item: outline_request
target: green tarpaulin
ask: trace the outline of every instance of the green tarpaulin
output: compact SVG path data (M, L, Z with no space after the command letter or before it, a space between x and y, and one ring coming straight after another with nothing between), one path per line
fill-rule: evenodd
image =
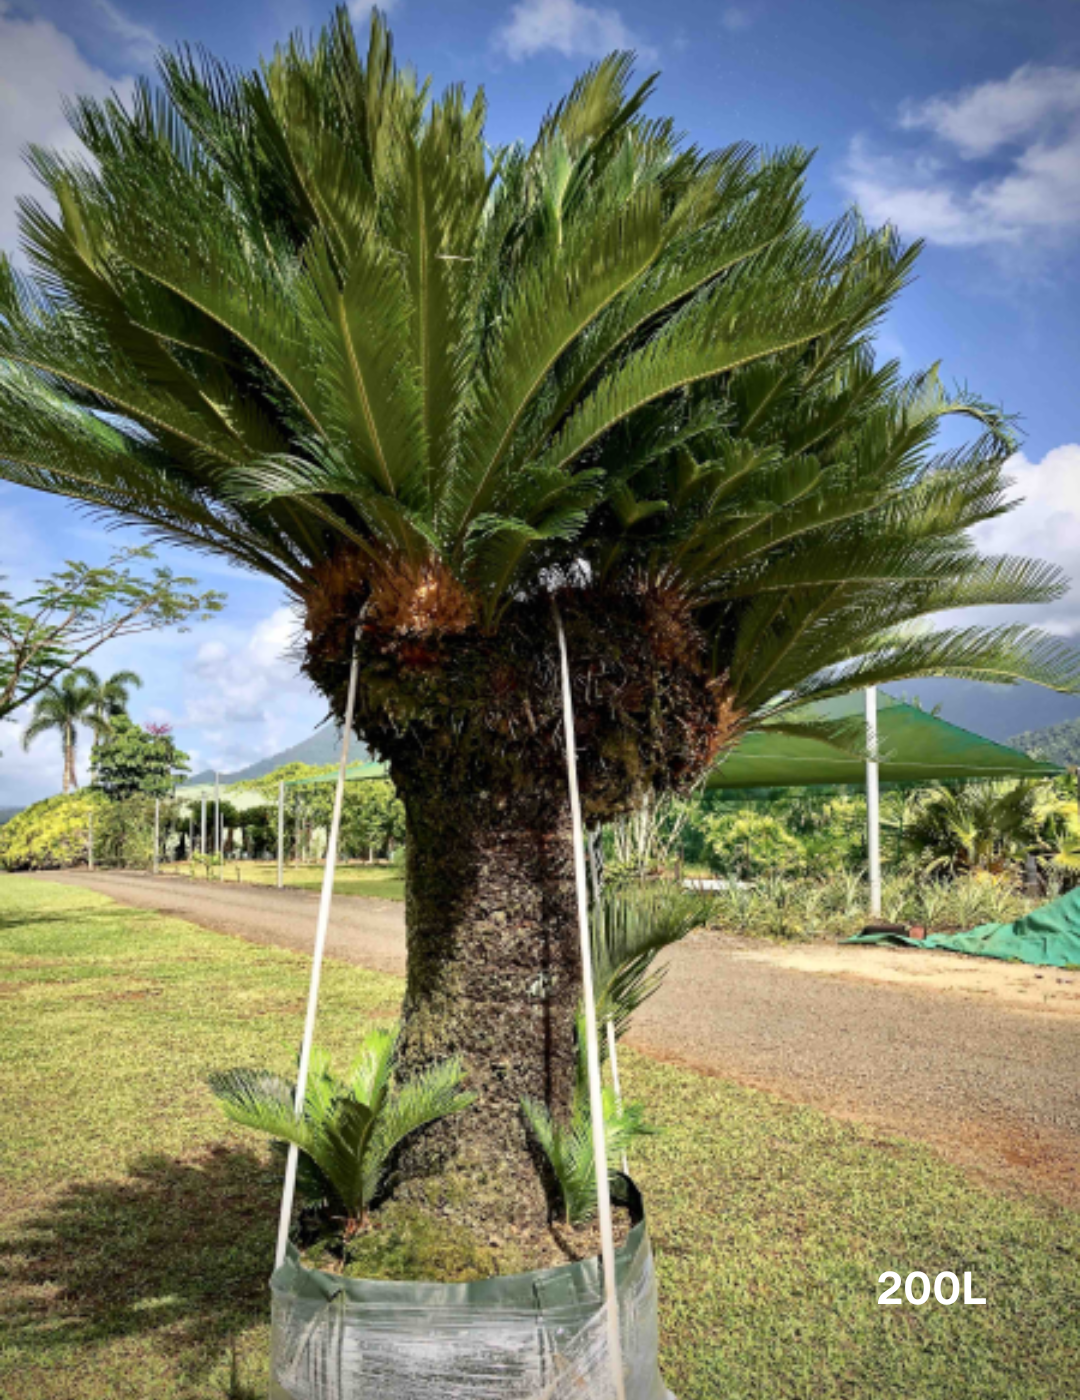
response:
M883 785L925 784L937 781L1054 776L1064 771L1059 765L1035 760L1016 750L970 732L879 691L877 701L879 782ZM866 757L843 751L820 739L764 730L747 736L717 767L706 782L709 790L730 790L744 796L749 789L866 784ZM865 712L862 692L809 707L798 718L830 721L859 720Z
M1044 966L1080 968L1080 887L1010 924L987 924L955 935L935 934L920 940L890 932L869 932L858 935L844 942L862 944L899 944L921 948L936 949Z

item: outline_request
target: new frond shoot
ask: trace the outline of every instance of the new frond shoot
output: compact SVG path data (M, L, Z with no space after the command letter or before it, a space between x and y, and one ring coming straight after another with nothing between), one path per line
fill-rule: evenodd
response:
M297 1181L301 1198L349 1239L365 1226L371 1205L388 1186L392 1154L403 1140L423 1127L467 1108L476 1097L463 1089L464 1070L460 1060L450 1059L400 1081L394 1076L398 1028L375 1028L364 1036L357 1056L342 1079L334 1075L327 1053L313 1050L302 1113L294 1112L295 1085L270 1071L236 1068L210 1074L208 1084L230 1120L269 1135L281 1147L294 1143L299 1150Z
M589 1222L597 1211L597 1182L595 1157L592 1140L592 1120L587 1093L579 1089L575 1094L569 1119L566 1123L557 1121L546 1105L528 1098L522 1100L521 1109L527 1123L546 1159L558 1186L561 1216L566 1225L577 1226ZM612 1179L613 1197L618 1198L618 1164L641 1137L653 1135L657 1131L646 1122L644 1106L635 1102L618 1102L612 1089L606 1086L603 1092L604 1129L608 1172Z

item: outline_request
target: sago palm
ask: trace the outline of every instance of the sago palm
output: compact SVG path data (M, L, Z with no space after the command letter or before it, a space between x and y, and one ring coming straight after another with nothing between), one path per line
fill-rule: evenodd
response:
M56 731L60 737L63 759L62 791L66 794L78 787L77 760L79 728L80 724L89 726L97 736L104 731L96 714L97 678L89 668L77 668L66 673L42 692L34 703L30 720L21 737L24 750L43 734Z
M161 89L138 86L130 102L78 100L70 113L82 152L33 150L30 159L56 204L23 203L20 230L32 275L0 272L0 471L7 477L272 577L293 597L306 632L304 669L340 716L355 632L362 666L356 730L388 762L407 809L409 963L402 1056L411 1069L460 1053L480 1096L477 1107L415 1140L416 1165L437 1165L460 1208L526 1222L547 1218L517 1104L526 1096L567 1114L575 1079L574 1020L580 983L552 600L564 616L573 667L583 798L591 822L691 782L743 733L807 700L901 678L939 674L1073 687L1078 664L1062 643L1020 626L915 630L920 618L970 605L1047 601L1065 586L1050 566L978 555L969 528L1006 508L1003 464L1015 445L1007 418L965 393L949 398L933 370L908 380L873 356L873 331L912 272L916 250L850 216L819 230L803 217L805 153L737 145L712 153L682 142L669 120L645 115L652 81L632 89L628 55L600 62L544 118L535 139L492 151L484 141L485 101L452 87L439 98L394 61L388 32L376 18L363 56L344 9L309 47L296 38L250 74L184 51L161 58ZM945 414L967 415L971 445L939 452L934 439Z
M268 1133L278 1144L293 1143L300 1149L298 1181L308 1202L321 1208L342 1228L346 1238L366 1223L368 1209L386 1183L395 1147L420 1128L470 1106L474 1096L462 1091L463 1068L459 1060L444 1061L401 1083L393 1082L398 1030L380 1028L366 1033L357 1056L343 1080L333 1075L328 1054L318 1051L313 1054L302 1113L294 1112L295 1086L272 1072L239 1068L212 1073L209 1086L231 1121Z

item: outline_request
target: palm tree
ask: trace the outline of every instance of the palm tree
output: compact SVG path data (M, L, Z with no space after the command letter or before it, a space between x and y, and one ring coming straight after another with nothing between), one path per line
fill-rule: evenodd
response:
M295 38L251 74L185 51L160 58L161 88L70 108L83 154L32 150L30 160L56 204L23 203L20 228L32 275L0 271L0 471L9 480L54 493L277 580L293 598L305 631L303 668L340 718L354 636L362 664L356 731L390 766L406 807L409 966L401 1049L403 1073L461 1055L478 1103L411 1142L412 1165L432 1164L461 1217L531 1223L547 1216L518 1103L528 1097L566 1120L573 1098L579 969L552 600L563 614L573 666L584 805L590 824L634 809L646 795L685 789L740 736L763 723L798 724L797 705L876 683L937 674L1074 688L1080 669L1064 643L1022 626L918 628L920 618L970 605L1048 601L1065 587L1051 566L978 554L970 528L1006 509L1003 465L1017 443L1006 415L965 392L946 394L935 368L909 379L873 354L873 332L912 272L918 250L850 215L821 230L805 221L803 151L699 150L644 110L654 81L631 88L631 57L616 54L591 68L543 120L534 141L489 150L484 99L451 87L439 98L394 60L389 33L375 17L364 57L344 9L310 46ZM948 414L973 425L968 446L937 451L936 432Z
M76 765L79 724L87 724L98 737L102 731L95 707L98 690L97 677L87 668L77 668L64 674L60 680L49 685L39 696L34 705L30 721L22 736L23 749L27 749L41 735L55 730L60 733L63 755L63 777L62 792L66 794L78 787Z
M108 732L114 719L121 715L126 715L129 701L129 693L132 688L142 688L142 678L132 670L122 670L113 673L103 681L91 668L82 668L95 693L90 708L96 722L96 736L100 737Z

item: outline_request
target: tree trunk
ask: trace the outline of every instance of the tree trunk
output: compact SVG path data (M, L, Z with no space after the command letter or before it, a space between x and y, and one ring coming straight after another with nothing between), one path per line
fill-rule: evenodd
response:
M546 1103L560 1119L568 1115L576 1073L575 1022L581 988L570 817L566 792L529 791L498 795L482 791L429 760L400 776L407 813L406 882L408 973L400 1063L404 1075L451 1056L462 1057L476 1102L471 1108L416 1137L405 1147L404 1164L423 1178L405 1189L434 1205L450 1204L456 1217L497 1232L504 1226L543 1227L549 1216L550 1189L544 1162L527 1133L519 1105L524 1096Z
M75 763L75 742L70 727L65 727L62 734L64 771L63 776L63 793L67 794L74 790L77 786Z

